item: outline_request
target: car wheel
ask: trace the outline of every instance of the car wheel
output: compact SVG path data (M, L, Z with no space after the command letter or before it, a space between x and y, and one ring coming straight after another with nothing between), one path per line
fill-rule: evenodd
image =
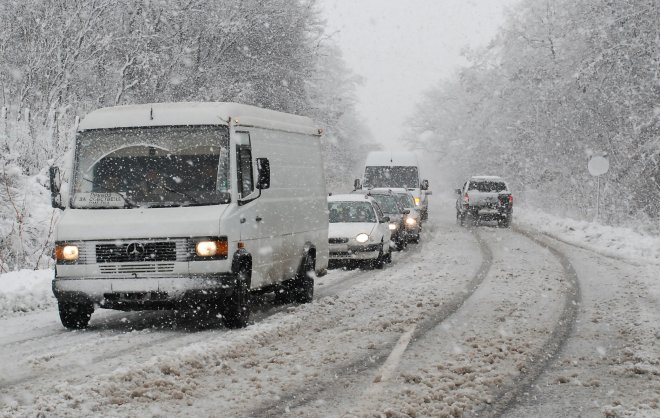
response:
M457 212L457 214L459 225L465 227L466 225L466 219L467 213L463 212L464 213Z
M511 215L508 216L503 218L498 222L499 226L506 228L510 228L511 224Z
M222 311L223 321L227 328L236 329L246 327L248 323L250 314L250 300L249 287L250 273L244 269L237 273L231 296L225 298Z
M69 329L83 329L87 327L91 318L94 308L92 304L80 303L59 303L58 305L61 322L63 326Z
M383 269L386 262L386 260L383 248L383 244L381 244L380 250L378 256L373 262L373 268L378 269Z

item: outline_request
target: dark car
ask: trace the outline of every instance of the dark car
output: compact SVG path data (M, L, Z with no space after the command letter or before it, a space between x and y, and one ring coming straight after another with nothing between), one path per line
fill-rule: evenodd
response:
M402 206L396 196L392 193L386 190L379 191L362 189L353 191L353 193L366 194L372 197L379 205L384 214L390 218L390 222L389 226L391 233L391 239L394 243L397 250L402 250L406 248L408 240L405 224L405 217L410 211Z
M513 197L506 182L502 178L495 176L474 176L464 183L462 188L456 190L458 197L456 203L456 213L457 221L460 225L464 225L468 222L473 225L478 225L480 221L497 221L499 226L507 227L511 226L513 206Z

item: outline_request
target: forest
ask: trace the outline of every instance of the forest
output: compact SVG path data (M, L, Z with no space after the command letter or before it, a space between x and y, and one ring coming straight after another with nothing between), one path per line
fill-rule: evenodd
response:
M411 144L437 155L444 172L459 187L468 176L478 174L497 174L506 177L513 187L516 200L558 215L591 221L596 217L597 179L588 173L587 164L592 156L607 156L611 168L600 180L601 198L599 222L612 225L626 226L655 234L660 233L660 101L659 10L654 0L556 0L525 0L511 10L507 20L493 41L484 49L464 51L470 64L449 79L428 90L419 104Z
M314 0L251 0L238 2L226 0L20 0L0 3L0 139L0 272L23 268L43 268L49 264L53 229L58 213L50 207L47 175L49 165L62 165L71 146L78 121L88 112L100 107L126 104L177 101L233 101L312 117L325 131L323 143L326 159L326 177L329 185L345 183L343 174L365 156L360 139L368 136L355 114L355 87L359 80L346 66L338 49L324 32L324 25Z

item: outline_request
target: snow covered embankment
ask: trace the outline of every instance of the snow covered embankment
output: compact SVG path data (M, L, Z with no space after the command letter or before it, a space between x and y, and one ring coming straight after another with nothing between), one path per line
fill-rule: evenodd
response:
M514 216L514 224L524 227L530 227L554 238L579 247L597 252L603 255L638 262L660 264L660 237L640 234L628 228L606 226L594 222L580 221L551 215L529 207L515 209Z
M51 283L53 276L53 270L48 269L46 270L23 270L0 274L0 318L10 316L22 312L27 312L52 308L56 305L56 300L53 295L51 288Z

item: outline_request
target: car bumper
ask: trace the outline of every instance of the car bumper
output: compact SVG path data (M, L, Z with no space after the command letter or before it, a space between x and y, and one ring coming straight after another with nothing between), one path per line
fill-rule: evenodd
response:
M91 303L104 308L133 310L134 309L151 309L172 308L183 305L194 305L207 300L217 300L221 297L230 295L237 276L230 273L192 276L136 278L54 278L52 285L53 292L59 302Z
M375 259L379 256L380 250L380 244L370 244L362 246L350 246L345 244L331 245L329 247L329 258L331 261L348 260L368 260Z

